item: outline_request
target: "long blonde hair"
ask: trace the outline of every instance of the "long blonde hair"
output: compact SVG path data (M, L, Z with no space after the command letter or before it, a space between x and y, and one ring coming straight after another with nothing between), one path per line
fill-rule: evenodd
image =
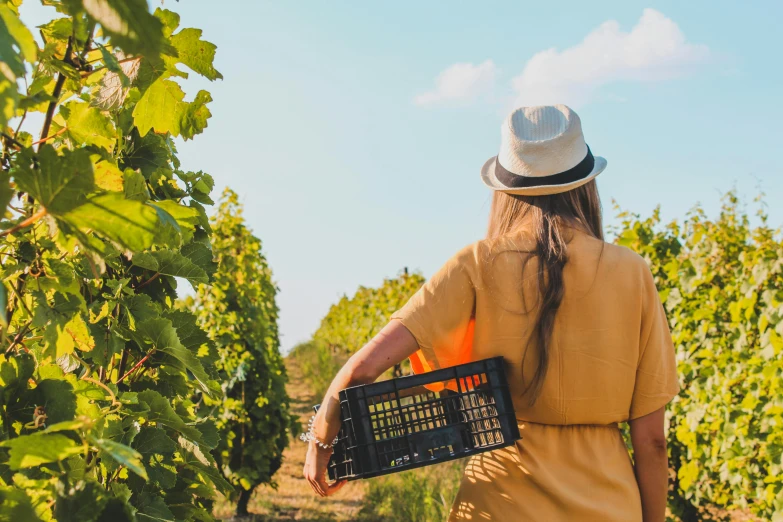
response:
M538 361L532 381L526 388L532 405L540 394L549 363L549 349L555 318L564 295L563 269L568 260L567 251L568 234L565 229L572 228L579 229L603 241L601 204L596 182L592 180L584 185L566 192L552 195L536 196L510 195L496 190L491 206L487 238L493 240L522 229L530 231L535 239L535 247L531 253L538 261L537 277L539 298L539 308L532 338L538 349Z

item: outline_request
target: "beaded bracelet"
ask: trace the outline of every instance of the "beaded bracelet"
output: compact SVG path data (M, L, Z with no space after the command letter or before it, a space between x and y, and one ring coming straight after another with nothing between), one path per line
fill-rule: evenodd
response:
M332 449L336 445L338 441L338 437L335 437L331 444L324 443L317 438L314 432L314 427L315 415L313 415L308 422L308 428L307 432L300 434L300 440L304 442L315 441L316 445L324 449Z

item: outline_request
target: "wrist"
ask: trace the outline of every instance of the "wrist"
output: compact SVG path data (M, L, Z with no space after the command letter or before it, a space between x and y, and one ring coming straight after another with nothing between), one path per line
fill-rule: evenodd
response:
M308 430L300 435L301 440L310 444L315 444L319 448L331 451L333 447L337 442L337 437L331 440L326 440L316 435L315 422L316 417L312 416L308 424Z
M308 440L308 446L315 449L319 453L326 453L330 454L334 451L332 446L328 445L324 445L319 441L315 439Z

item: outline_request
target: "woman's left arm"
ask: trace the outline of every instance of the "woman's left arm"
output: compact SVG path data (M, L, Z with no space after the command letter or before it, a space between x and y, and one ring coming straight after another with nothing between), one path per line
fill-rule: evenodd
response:
M392 320L371 341L352 356L335 376L315 417L314 424L314 434L319 441L330 443L339 432L340 420L339 392L346 387L374 382L383 372L406 359L419 348L415 337L400 321ZM314 441L310 440L304 468L304 475L315 492L321 496L328 496L336 492L344 485L346 481L340 481L333 484L327 484L326 479L327 464L333 450L320 448Z

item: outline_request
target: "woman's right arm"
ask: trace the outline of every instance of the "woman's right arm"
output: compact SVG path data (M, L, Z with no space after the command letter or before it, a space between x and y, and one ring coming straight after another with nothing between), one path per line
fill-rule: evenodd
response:
M664 522L667 502L668 484L668 465L667 442L664 427L664 408L660 408L652 413L629 421L635 464L635 472L640 492L644 522Z

